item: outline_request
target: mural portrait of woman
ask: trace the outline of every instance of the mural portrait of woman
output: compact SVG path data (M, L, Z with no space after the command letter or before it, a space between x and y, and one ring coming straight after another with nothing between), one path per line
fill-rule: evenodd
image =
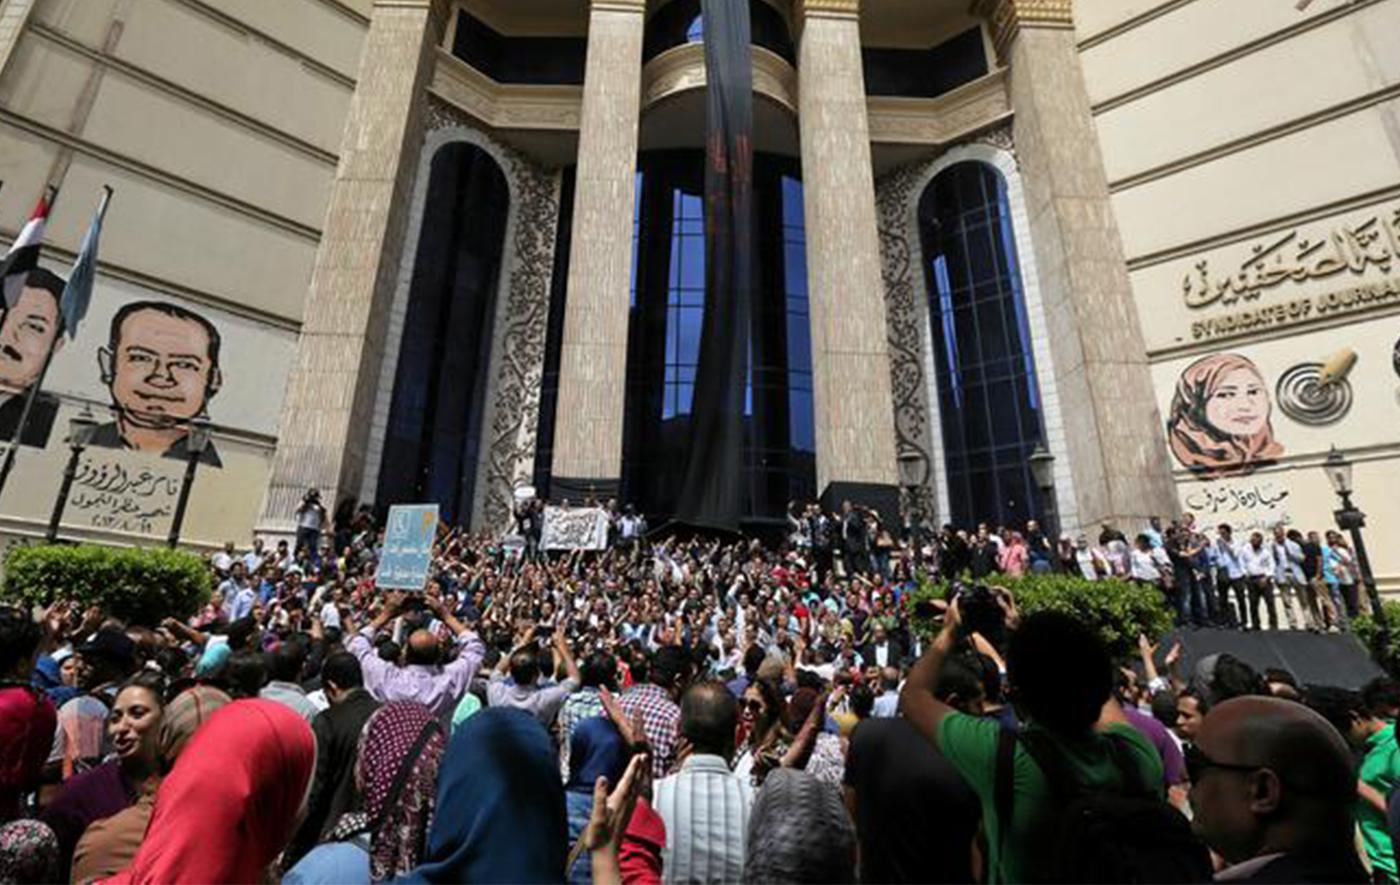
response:
M1268 387L1253 361L1239 354L1219 353L1197 360L1183 371L1178 381L1167 425L1170 447L1178 462L1194 471L1217 475L1249 473L1260 464L1269 463L1283 454L1283 446L1274 439L1270 420L1272 408Z

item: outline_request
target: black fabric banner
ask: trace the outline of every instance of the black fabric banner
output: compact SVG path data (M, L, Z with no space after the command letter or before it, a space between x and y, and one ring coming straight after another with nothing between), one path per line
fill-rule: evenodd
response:
M755 261L753 237L753 112L749 0L702 0L707 86L707 135L705 184L706 296L695 388L692 403L690 443L676 520L697 527L737 532L744 510L743 455L745 389Z

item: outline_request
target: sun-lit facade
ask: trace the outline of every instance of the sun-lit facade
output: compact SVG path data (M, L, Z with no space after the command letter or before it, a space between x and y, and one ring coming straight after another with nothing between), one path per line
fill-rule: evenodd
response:
M1048 521L1069 533L1189 512L1205 523L1328 529L1335 500L1319 465L1334 444L1356 462L1357 500L1381 534L1400 522L1400 142L1397 138L1400 0L1140 0L749 0L752 37L755 270L742 414L742 514L753 526L774 525L791 499L853 500L936 523ZM13 484L0 495L0 527L9 538L41 534L66 458L64 422L84 406L115 411L118 447L85 453L65 533L125 543L163 535L181 464L121 434L121 376L99 356L145 326L110 324L128 302L172 303L198 315L220 338L187 404L210 422L220 467L201 463L186 536L200 545L289 530L292 509L309 485L337 503L436 501L450 520L482 530L505 527L515 489L528 485L552 500L616 496L663 522L676 509L691 424L706 296L704 19L698 0L0 0L0 238L12 238L46 182L61 185L45 266L64 271L103 181L115 188L93 314L46 381L54 430L21 455ZM1400 586L1400 556L1378 544L1374 562L1383 586ZM1051 484L1039 488L1031 456L1050 463ZM185 333L205 343L205 325L175 316Z

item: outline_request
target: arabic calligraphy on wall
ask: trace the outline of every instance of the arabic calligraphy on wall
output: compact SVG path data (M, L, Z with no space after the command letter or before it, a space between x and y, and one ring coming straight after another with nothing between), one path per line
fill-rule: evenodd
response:
M1230 306L1242 301L1255 301L1266 292L1289 282L1297 284L1333 277L1344 272L1359 276L1374 267L1387 274L1400 267L1400 208L1383 211L1357 224L1339 224L1322 237L1301 235L1296 228L1273 239L1252 244L1248 256L1235 268L1216 274L1208 260L1198 261L1182 280L1182 296L1187 308L1200 309L1216 305Z
M1204 485L1185 495L1183 502L1188 510L1199 516L1211 517L1261 509L1277 513L1282 503L1290 496L1290 490L1270 480L1246 484L1215 483Z
M138 466L124 463L116 457L100 455L85 457L78 467L68 504L70 519L81 520L96 528L143 534L156 534L167 530L180 489L181 477L178 471L167 472L157 467Z

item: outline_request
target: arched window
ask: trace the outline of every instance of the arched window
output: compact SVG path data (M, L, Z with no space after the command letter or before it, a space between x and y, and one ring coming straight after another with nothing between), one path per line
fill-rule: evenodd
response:
M686 32L686 41L691 43L698 42L702 42L704 38L704 29L703 14L696 14L687 27Z
M1018 527L1041 514L1041 503L1026 460L1044 434L1023 291L1005 181L995 168L980 162L960 162L940 172L919 199L918 215L931 320L951 520L962 526L984 521Z
M398 363L377 492L379 504L437 503L446 522L469 523L482 444L482 418L489 370L494 317L509 204L509 188L500 167L484 150L470 143L458 142L441 147L433 158Z

